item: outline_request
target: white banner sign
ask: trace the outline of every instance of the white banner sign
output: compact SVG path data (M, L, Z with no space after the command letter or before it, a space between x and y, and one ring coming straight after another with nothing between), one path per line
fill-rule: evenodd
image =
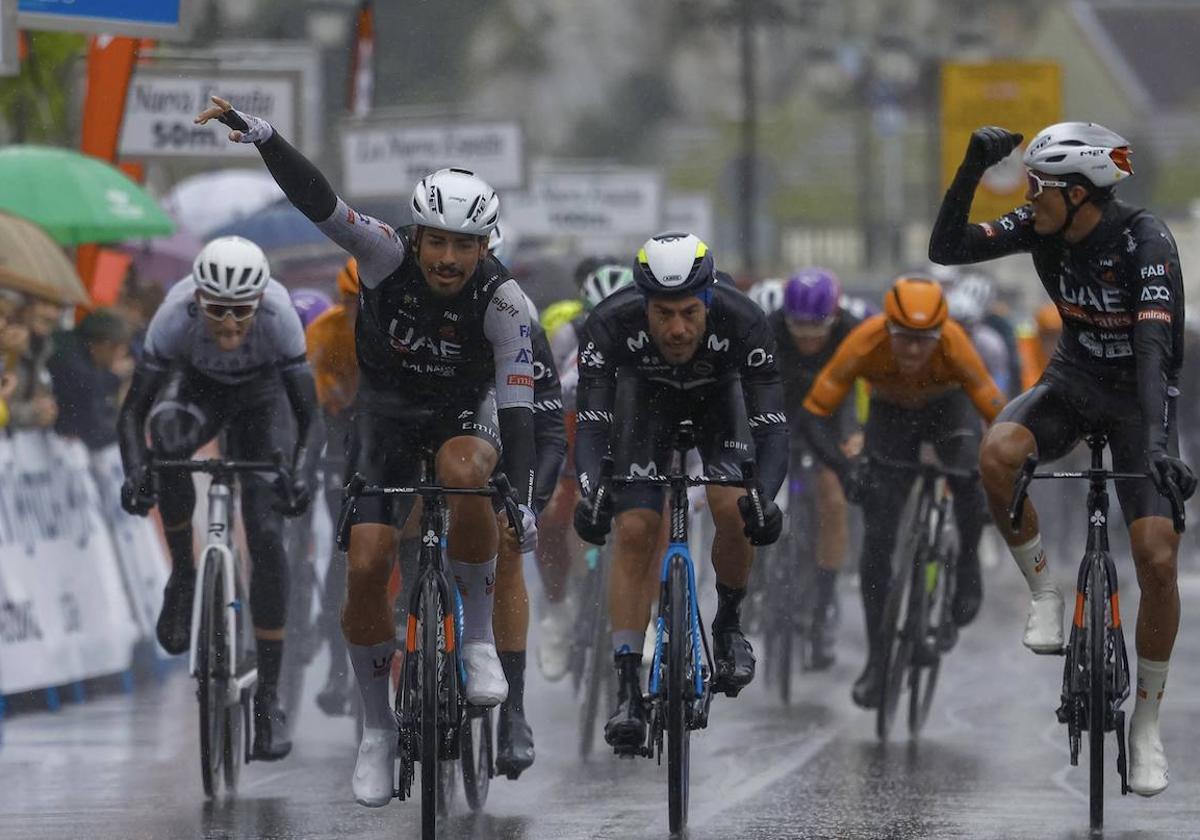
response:
M512 122L478 123L461 122L435 123L406 123L398 125L365 125L345 129L342 134L343 176L346 193L351 197L368 197L409 196L416 182L425 175L440 168L455 166L473 170L498 191L523 186L525 180L523 134L519 124Z
M0 76L15 75L19 72L19 66L18 29L16 21L17 0L0 0Z
M653 168L613 167L601 169L576 169L548 167L535 169L528 192L508 194L502 197L502 215L521 235L544 236L575 235L598 236L632 236L645 238L662 231L663 189L661 174Z
M149 158L158 157L259 157L254 145L232 143L226 138L230 129L215 120L204 126L194 125L193 118L209 104L210 96L215 94L230 101L236 109L264 118L294 142L298 141L297 76L287 73L263 74L242 72L225 74L204 73L184 75L138 70L131 80L125 107L119 153L123 157Z
M63 684L128 669L138 634L89 465L89 456L82 443L39 432L22 432L0 442L0 695Z

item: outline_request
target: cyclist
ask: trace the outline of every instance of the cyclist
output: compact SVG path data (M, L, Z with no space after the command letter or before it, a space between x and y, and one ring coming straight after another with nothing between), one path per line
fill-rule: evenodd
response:
M1063 644L1063 601L1048 572L1037 517L1029 504L1020 530L1012 531L1006 522L1014 478L1028 454L1047 462L1066 454L1089 428L1107 432L1115 471L1150 472L1152 480L1117 483L1116 490L1126 520L1141 593L1136 638L1138 656L1137 697L1130 725L1130 788L1144 796L1157 794L1168 786L1167 765L1159 731L1158 713L1179 617L1177 578L1178 535L1174 531L1165 494L1192 495L1197 480L1178 455L1175 404L1183 347L1183 285L1177 248L1168 228L1153 214L1115 199L1113 187L1132 174L1129 144L1113 131L1094 123L1066 122L1044 128L1027 147L1022 159L1028 171L1027 203L997 220L977 225L967 223L974 192L986 168L1011 154L1023 137L995 126L973 132L964 158L940 208L930 242L930 258L943 263L975 262L1023 251L1030 252L1039 278L1063 318L1064 334L1038 384L1010 404L985 440L979 461L993 516L1033 594L1023 641L1032 650L1054 650Z
M494 630L500 662L509 687L507 696L499 708L495 765L497 772L514 778L533 764L535 755L532 731L524 711L524 692L529 612L528 596L523 574L523 555L514 539L502 540L496 568ZM531 301L525 298L530 314L534 385L533 403L536 455L533 506L540 520L554 490L565 458L567 446L561 389L548 339L538 320L536 309ZM544 531L539 521L540 536L538 551L542 550Z
M861 590L869 648L865 668L851 689L854 702L863 708L877 707L883 682L879 630L891 576L891 557L905 495L896 491L897 476L885 466L870 461L871 454L894 460L917 461L921 442L932 443L944 465L959 469L973 469L977 461L980 432L976 412L990 423L1005 402L963 329L949 318L940 283L927 278L901 276L884 296L884 313L867 318L847 335L824 368L820 371L804 401L803 427L818 457L841 478L848 498L867 511L860 563ZM950 479L961 546L953 611L954 624L961 627L972 621L982 603L982 587L977 548L985 518L982 495L977 479ZM860 377L872 387L864 440L866 459L851 463L822 419L832 417Z
M340 514L343 486L346 481L346 453L359 374L355 350L354 332L358 311L360 285L356 261L352 256L338 273L336 283L340 301L313 319L306 330L308 359L314 373L317 395L323 414L326 434L321 462L325 503L331 522L336 523ZM318 706L328 715L343 715L349 708L348 660L346 644L338 618L346 590L345 556L334 545L321 596L322 632L329 645L330 660L326 681L316 698Z
M436 448L438 480L450 486L481 486L489 480L503 450L522 511L528 550L537 542L531 495L534 466L533 371L528 313L522 293L503 266L487 254L487 241L498 216L499 198L484 181L465 169L444 169L430 174L417 183L412 196L413 232L411 236L350 208L338 197L319 170L261 118L233 110L228 103L213 96L213 105L197 116L199 125L216 118L230 128L231 141L255 144L269 170L291 202L324 233L358 260L360 304L354 332L360 374L349 464L370 483L408 484L416 480L422 445ZM395 632L386 589L398 537L393 522L407 520L411 500L393 505L391 496L358 498L352 513L347 593L342 620L364 707L364 729L352 784L357 802L374 808L392 799L396 724L387 694ZM462 597L464 616L461 653L466 672L466 700L477 705L496 705L508 692L493 640L492 606L498 536L492 507L486 498L451 496L447 554Z
M308 489L302 481L308 456L305 444L317 410L313 379L305 359L304 334L285 288L271 278L267 258L256 244L232 235L212 240L197 255L191 276L175 283L149 324L142 356L120 411L117 430L126 478L121 493L124 510L144 516L157 502L173 566L156 626L157 639L167 653L177 655L189 649L195 576L192 519L196 493L191 475L182 471L159 472L157 486L150 472L145 430L148 422L152 451L164 458L185 458L223 432L229 458L260 459L287 446L291 435L277 413L281 390L286 393L295 421L295 445L291 449L292 486L274 488L260 475L243 476L241 502L251 563L250 606L255 626L258 678L254 707L254 756L262 760L285 758L291 747L277 693L284 638L288 565L284 548L282 515L297 516L308 506Z
M744 459L755 458L766 520L760 527L741 488L708 487L707 497L716 528L712 551L719 604L713 621L714 689L733 696L752 680L755 668L754 654L740 627L739 606L745 594L753 546L774 543L782 527L782 513L773 501L786 472L787 429L773 339L762 311L734 287L730 276L716 271L712 253L696 235L665 232L646 241L634 263L635 288L621 290L592 310L580 336L576 465L582 498L576 507L575 530L588 542L602 545L614 515L617 521L609 603L619 700L604 730L607 742L622 752L643 744L647 724L640 685L642 654L650 608L642 583L659 541L664 495L661 488L642 485L619 490L599 509L593 509L593 486L612 437L616 473L655 474L668 463L673 432L680 420L691 417L698 427L697 443L708 473L738 476Z
M1018 336L1021 355L1022 392L1031 389L1044 373L1061 337L1063 322L1056 305L1052 302L1047 302L1039 307L1035 312L1033 328Z
M306 330L311 323L334 304L326 293L319 290L307 288L302 288L291 291L290 296L293 306L296 310L301 322L302 327Z
M985 320L990 311L993 295L992 279L981 272L969 272L963 274L953 285L946 294L949 316L956 321L965 329L993 379L1003 393L1009 394L1010 362L1008 348L1001 334Z
M810 447L797 419L802 416L801 406L817 374L860 320L840 305L841 285L836 275L828 269L814 267L801 270L791 277L784 286L782 306L768 316L768 323L774 335L787 412L792 421L789 473L796 474ZM818 472L814 491L817 526L815 546L816 576L816 595L810 624L812 639L812 668L823 671L834 663L833 619L836 614L836 577L843 564L849 541L846 500L837 476L826 467ZM846 401L831 419L832 433L845 453L856 453L858 430L853 401Z
M783 306L785 291L785 281L774 278L761 280L749 289L747 295L753 301L768 315L777 311Z

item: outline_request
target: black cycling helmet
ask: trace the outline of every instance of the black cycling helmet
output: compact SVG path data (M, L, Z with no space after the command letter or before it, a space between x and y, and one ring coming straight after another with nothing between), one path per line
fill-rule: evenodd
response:
M694 234L671 232L657 235L648 240L638 252L634 265L634 281L645 297L678 297L701 294L716 282L715 262L708 246Z

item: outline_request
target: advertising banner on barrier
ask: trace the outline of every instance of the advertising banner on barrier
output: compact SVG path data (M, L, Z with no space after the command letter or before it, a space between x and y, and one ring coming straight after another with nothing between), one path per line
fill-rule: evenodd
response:
M167 40L186 38L184 0L19 0L19 24L23 29L103 33L124 36L140 36Z
M41 432L22 432L0 442L0 694L31 690L122 671L129 667L138 630L129 605L84 445Z
M151 639L155 638L155 626L170 568L158 527L153 519L128 514L120 507L120 489L124 479L124 470L117 445L113 444L105 449L90 454L91 471L97 486L102 514L109 525L119 570L140 635Z
M573 165L544 162L533 168L529 191L506 193L502 198L502 215L521 235L542 236L631 236L644 238L661 230L664 192L662 175L657 169L622 166L578 167Z

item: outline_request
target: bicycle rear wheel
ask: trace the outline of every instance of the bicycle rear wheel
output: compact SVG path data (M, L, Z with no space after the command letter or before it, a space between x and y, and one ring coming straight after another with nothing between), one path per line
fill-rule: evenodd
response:
M226 658L224 623L224 583L220 555L207 558L202 586L200 623L197 641L196 663L198 684L197 691L199 717L201 778L205 795L212 798L220 791L224 746L225 704L226 683L222 677L223 663Z
M1107 631L1106 613L1107 593L1105 568L1102 558L1092 556L1088 582L1088 612L1090 624L1088 631L1088 704L1090 819L1092 829L1102 829L1104 806L1104 740L1106 728L1107 708L1105 646Z
M667 696L667 726L669 809L669 828L672 833L679 833L687 823L690 762L690 730L688 725L689 713L694 693L692 650L690 602L687 567L684 559L677 555L670 560L668 610L667 624L669 629Z
M438 809L440 720L439 685L439 628L442 624L443 608L437 583L431 574L424 579L419 610L421 630L420 671L421 689L420 752L422 795L422 840L436 840Z
M587 591L595 593L593 597L582 602L581 608L590 612L590 638L588 649L585 653L586 665L583 678L584 695L579 717L579 751L581 759L586 759L591 753L594 744L601 698L606 695L612 673L611 636L609 629L607 594L607 556L602 549L595 568L589 572L589 577L595 576L594 586L589 586Z
M494 745L491 708L471 710L464 716L460 725L461 760L464 794L469 807L474 811L482 809L486 803L492 774Z

